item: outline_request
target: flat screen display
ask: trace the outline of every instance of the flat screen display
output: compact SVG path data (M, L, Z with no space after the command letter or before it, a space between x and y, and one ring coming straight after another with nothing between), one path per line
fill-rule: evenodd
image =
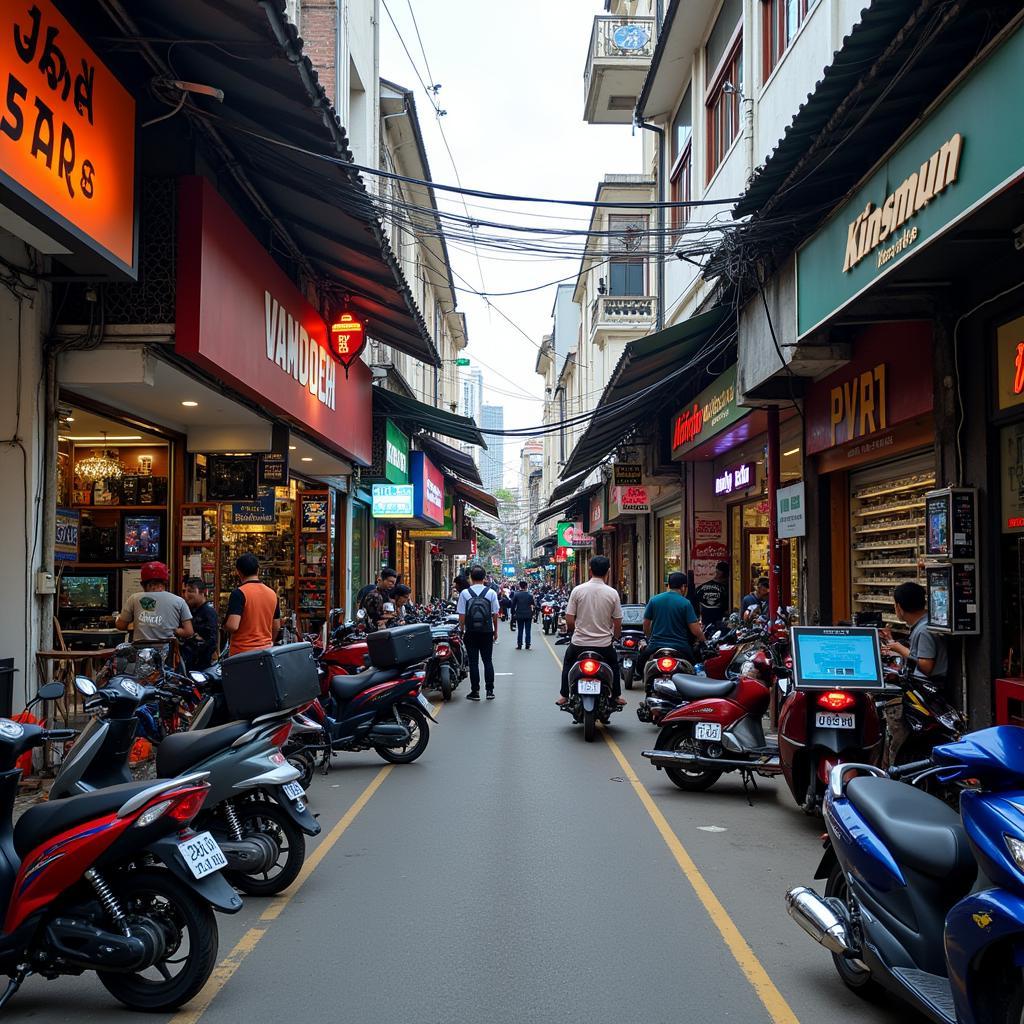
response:
M164 549L162 517L153 515L125 515L123 525L123 561L147 561L162 558Z
M624 604L622 607L623 616L622 620L623 626L642 626L643 620L643 614L646 606L641 604Z
M412 518L414 514L414 485L372 484L372 516L378 518Z
M105 574L66 576L61 577L59 609L107 611L111 607L110 576Z
M820 627L800 626L792 629L792 639L795 683L799 688L812 689L875 689L883 686L878 633L877 629L864 627Z

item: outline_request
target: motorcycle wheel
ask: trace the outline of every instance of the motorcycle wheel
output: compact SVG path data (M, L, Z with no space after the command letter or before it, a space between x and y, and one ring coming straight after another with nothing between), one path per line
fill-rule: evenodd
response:
M628 690L633 690L634 677L633 672L630 671L623 674L623 686Z
M453 688L451 678L451 671L449 666L445 665L440 667L439 678L439 684L443 702L447 702L451 700Z
M245 874L238 872L224 872L232 884L246 894L258 896L274 895L284 890L295 880L305 860L305 842L303 834L287 813L277 804L269 800L260 800L241 804L236 808L244 836L256 832L268 835L276 844L279 851L278 859L268 872Z
M583 715L584 737L586 742L593 742L596 737L597 714L596 709L592 711L584 711Z
M870 971L857 967L845 957L832 953L834 966L844 984L862 998L873 1001L881 999L886 991L871 976ZM848 903L848 883L840 865L835 863L829 876L825 889L825 897L838 899L845 907Z
M403 723L410 731L411 735L408 743L400 749L381 746L374 747L375 751L386 761L395 764L405 764L414 762L426 749L429 739L429 728L427 719L419 709L410 705L403 705L398 708L398 713Z
M217 961L218 927L212 907L165 869L128 872L113 879L115 892L129 920L145 918L157 922L168 939L164 959L152 967L137 973L96 972L100 981L110 994L131 1009L148 1012L170 1012L191 1000L202 988L210 976Z
M316 764L314 756L306 751L294 751L290 752L286 750L285 755L289 763L301 773L300 783L303 789L309 789L314 777Z
M689 769L665 767L665 771L670 781L680 789L687 792L700 792L709 789L721 776L722 772L695 766ZM684 728L670 728L662 731L656 744L656 748L693 753L699 752L697 743Z

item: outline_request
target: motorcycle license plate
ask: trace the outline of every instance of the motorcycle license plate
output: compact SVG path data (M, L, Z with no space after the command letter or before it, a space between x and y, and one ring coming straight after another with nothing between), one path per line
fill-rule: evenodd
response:
M695 739L709 741L721 741L722 727L720 723L698 722L695 727Z
M179 850L191 872L196 879L200 879L227 867L227 861L222 851L210 832L204 832L182 841L177 844Z
M840 713L818 712L816 715L816 728L841 729L854 729L856 724L855 715L851 713L849 714Z
M578 692L582 695L599 695L601 692L601 683L597 680L581 680L578 681Z
M304 795L304 790L299 782L295 781L283 785L283 789L286 796L294 800L301 800Z
M433 706L427 698L421 693L417 695L417 699L422 708L429 714L432 714L434 709Z

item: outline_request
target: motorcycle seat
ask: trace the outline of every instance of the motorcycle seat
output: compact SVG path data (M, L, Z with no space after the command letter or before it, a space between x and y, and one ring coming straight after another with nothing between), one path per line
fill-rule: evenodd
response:
M398 678L399 672L392 668L371 668L354 675L335 674L331 677L330 686L331 692L335 699L340 704L351 700L372 685L392 681Z
M937 798L907 784L886 778L859 776L848 783L846 794L851 803L882 841L897 863L916 870L929 878L948 881L951 886L970 884L976 875L977 866L958 814Z
M38 804L28 809L18 820L14 827L13 840L15 851L21 859L46 840L89 820L104 817L115 812L130 798L155 785L156 780L146 780L141 782L126 783L79 795Z
M171 734L162 741L157 749L156 768L158 777L173 778L184 773L200 762L229 747L236 740L253 727L249 721L236 721L211 728Z
M721 680L709 679L705 677L681 673L677 673L672 676L672 681L679 693L683 696L693 700L722 697L726 696L734 690L736 683L732 679Z

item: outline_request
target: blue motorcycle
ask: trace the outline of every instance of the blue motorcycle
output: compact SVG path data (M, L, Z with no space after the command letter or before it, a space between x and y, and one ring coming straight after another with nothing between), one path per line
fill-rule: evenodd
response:
M883 772L874 766L843 764L833 770L825 800L826 852L815 877L827 879L824 897L802 885L786 893L787 909L798 925L832 953L837 972L850 989L865 997L901 997L938 1024L1024 1024L1024 728L999 725L934 748L929 759ZM936 775L942 782L973 780L961 795L959 816L941 800L898 779L922 781Z

